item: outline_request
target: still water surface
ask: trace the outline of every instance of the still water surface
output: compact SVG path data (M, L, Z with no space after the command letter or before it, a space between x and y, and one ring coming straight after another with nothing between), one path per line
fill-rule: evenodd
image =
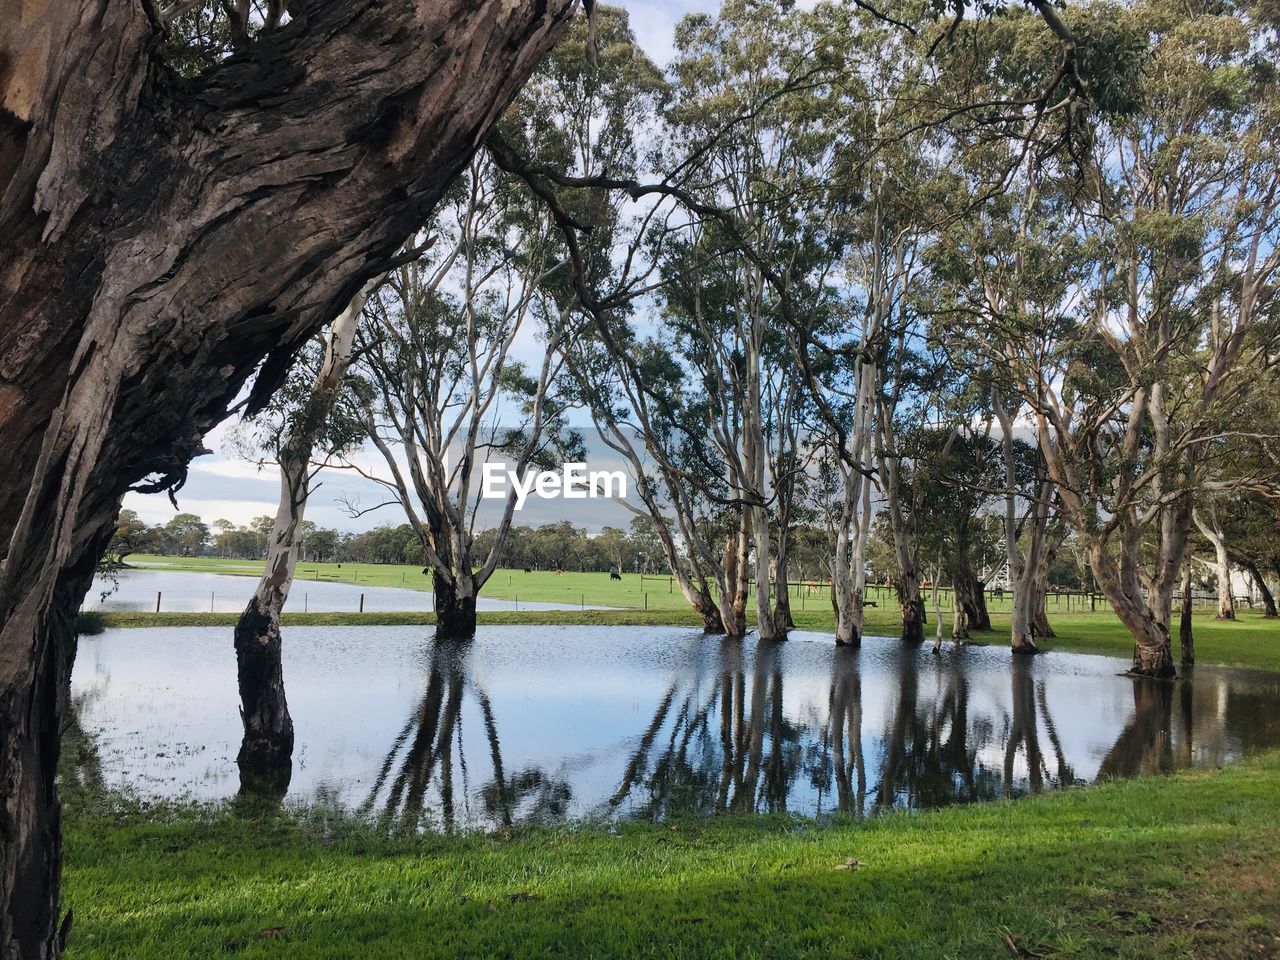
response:
M239 612L244 608L257 585L263 566L246 562L243 575L232 575L149 569L125 569L117 572L115 583L96 578L85 598L84 608L108 611L156 611L158 594L162 612ZM433 610L432 591L312 580L299 577L290 589L288 612L352 612L360 610L362 596L364 612L419 612ZM482 597L477 600L477 610L514 610L603 609L599 607L491 599Z
M470 645L436 644L422 627L290 628L285 635L285 676L298 739L289 797L451 828L486 828L537 820L664 816L674 812L763 811L872 813L894 807L928 807L1029 793L1111 777L1223 764L1280 741L1280 675L1203 666L1176 685L1123 678L1120 659L1058 653L1016 660L999 647L909 651L893 640L868 639L860 652L835 649L828 635L798 633L786 644L733 643L669 628L485 626ZM238 721L234 655L226 628L116 630L82 640L72 681L82 725L98 736L103 779L146 796L230 797L238 790Z

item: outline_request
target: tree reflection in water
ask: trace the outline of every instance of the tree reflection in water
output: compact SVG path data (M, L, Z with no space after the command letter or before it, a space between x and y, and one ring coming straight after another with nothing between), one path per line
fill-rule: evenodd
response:
M1062 742L1050 705L1054 674L1038 660L1011 657L1006 668L987 659L975 673L973 651L959 650L939 658L899 649L866 662L867 651L831 649L824 697L814 699L814 649L791 661L793 644L700 640L675 661L641 728L625 739L625 750L537 741L527 764L512 772L503 756L494 705L469 669L472 645L440 642L431 648L424 691L383 761L364 809L405 824L508 826L567 818L575 798L582 813L657 820L674 814L710 815L725 812L836 812L857 817L894 808L926 808L1012 796L1080 782L1074 758ZM1227 752L1218 721L1226 711L1225 690L1202 703L1190 678L1179 684L1132 680L1133 713L1101 763L1100 777L1166 771ZM474 758L464 754L463 722L469 715L473 730L483 729L485 745ZM579 765L594 769L594 779L572 780ZM868 669L874 706L868 714L866 679ZM602 791L599 778L613 770L612 785ZM472 784L472 771L487 766L483 781ZM1073 711L1083 703L1077 686Z
M619 785L605 804L607 811L616 811L626 802L630 815L653 819L675 812L710 813L730 811L786 812L792 784L800 769L802 730L784 716L783 679L779 642L761 641L755 646L749 700L743 662L743 641L723 639L719 642L717 678L706 692L699 674L672 683L631 753ZM713 732L713 713L719 711L718 735Z
M1021 780L1031 792L1076 781L1049 711L1045 683L1036 680L1030 662L1021 658L1013 662L1011 710L998 725L992 717L970 717L970 687L963 654L927 663L938 687L928 699L920 696L920 657L910 650L893 659L893 711L879 737L879 764L868 764L864 746L862 681L857 650L833 649L826 715L815 723L801 724L784 712L782 645L764 642L756 644L748 689L741 641L720 641L717 678L707 692L699 678L672 681L629 755L623 775L605 807L613 813L624 806L629 815L653 819L675 812L782 812L788 809L803 772L817 795L818 812L829 809L823 798L834 796L834 811L857 816L898 807L923 808L988 799L1021 791ZM985 763L979 754L987 746L998 746L1004 758L1003 768ZM1022 755L1027 776L1019 776L1018 756ZM1048 753L1041 746L1041 730L1048 739Z
M451 830L458 826L458 796L465 807L464 826L476 819L468 808L473 796L481 802L484 822L509 827L517 824L564 819L572 794L570 786L533 766L506 774L496 721L490 698L468 672L472 641L438 640L431 646L425 691L386 756L362 809L403 826L414 826L424 822ZM472 791L464 747L463 726L464 704L469 692L481 712L493 777Z
M867 776L862 744L862 705L861 682L856 651L848 647L837 647L834 653L826 742L829 746L832 772L836 793L836 803L838 811L861 816L865 808L867 789Z
M933 807L993 798L999 791L998 776L978 760L978 748L987 742L991 725L987 719L970 726L970 688L964 665L963 653L954 652L935 668L937 688L933 697L922 706L918 703L920 658L915 651L903 651L897 662L898 695L892 720L886 728L882 748L883 761L872 810L879 812L895 807Z

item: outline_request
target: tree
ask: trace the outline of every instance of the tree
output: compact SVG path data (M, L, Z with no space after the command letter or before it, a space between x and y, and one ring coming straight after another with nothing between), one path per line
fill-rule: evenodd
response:
M968 294L988 333L986 357L1000 367L1032 412L1042 458L1064 516L1086 547L1094 578L1135 640L1133 672L1162 678L1174 672L1170 648L1171 597L1180 579L1196 492L1231 489L1237 481L1207 476L1214 445L1237 431L1237 407L1249 385L1246 357L1272 351L1280 192L1275 75L1250 69L1257 35L1266 28L1243 11L1197 12L1155 0L1132 7L1094 6L1085 25L1109 59L1098 68L1123 75L1104 89L1109 96L1072 150L1047 164L1030 149L997 164L1020 185L998 204L997 229L1015 234L1012 247L977 238L969 248L976 278ZM1006 268L1019 255L1023 269Z
M279 465L281 490L275 518L259 517L253 526L262 531L266 555L265 569L233 632L244 735L237 758L243 792L284 796L290 777L294 732L284 687L280 619L294 576L302 540L304 516L318 459L321 463L357 444L363 435L359 417L336 412L356 342L356 329L366 300L381 278L370 280L330 326L318 367L313 374L310 363L299 362L300 367L257 419L261 434L257 445Z
M166 28L155 4L85 0L33 8L6 0L0 15L0 240L0 443L12 465L0 492L0 779L6 800L0 839L0 957L45 957L58 953L60 835L56 786L60 696L71 662L72 620L112 531L126 490L174 488L207 434L256 372L249 406L257 406L279 381L293 353L342 307L423 222L492 123L567 24L573 3L515 4L300 2L283 22L186 80L159 59Z
M1219 506L1219 513L1226 539L1231 545L1233 558L1250 575L1262 598L1265 618L1279 617L1274 596L1266 580L1266 573L1271 573L1280 578L1280 545L1274 537L1279 511L1276 499L1255 493L1247 493L1225 499Z
M432 578L437 631L442 636L469 637L475 633L477 595L497 567L503 543L521 499L516 486L534 466L544 469L573 459L581 438L567 427L556 381L562 362L559 347L577 333L569 311L545 286L561 267L541 208L523 201L509 177L484 156L476 157L432 227L438 239L430 259L405 265L390 274L385 288L371 300L371 329L361 335L359 369L373 389L364 430L385 461L390 479L376 478L406 513L419 538ZM496 537L484 555L475 550L477 514L489 483L483 464L498 454L508 458L510 476ZM509 355L518 337L535 327L547 348L536 372L529 373Z
M191 513L178 513L163 528L167 552L181 556L189 557L198 556L204 551L208 543L210 534L208 529L199 516Z
M123 567L125 558L131 554L157 548L160 544L155 531L143 522L136 512L130 509L122 509L118 515L112 537L106 552L111 567Z

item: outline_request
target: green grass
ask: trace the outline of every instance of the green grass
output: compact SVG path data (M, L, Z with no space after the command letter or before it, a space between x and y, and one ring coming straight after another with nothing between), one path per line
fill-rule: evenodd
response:
M517 569L501 569L495 572L482 590L482 596L494 599L563 604L642 609L678 609L687 607L683 597L667 576L657 577L626 573L621 581L611 580L607 572L557 574L553 571L535 571L527 574ZM381 587L390 587L431 591L431 579L419 566L390 564L300 563L296 572L299 585L306 581L317 580ZM235 559L168 557L142 555L128 558L131 566L154 569L260 577L263 564ZM810 606L818 602L816 595L805 602Z
M65 902L76 914L68 955L72 960L233 956L249 958L730 958L1267 957L1280 953L1280 752L1218 771L1141 779L1027 799L830 825L784 818L735 819L603 829L542 830L516 836L386 836L367 826L314 813L254 819L225 808L87 809L72 806L67 819Z

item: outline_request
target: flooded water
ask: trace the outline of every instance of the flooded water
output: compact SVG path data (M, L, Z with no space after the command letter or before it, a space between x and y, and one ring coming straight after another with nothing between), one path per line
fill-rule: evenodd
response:
M809 815L942 806L1191 766L1214 767L1280 742L1280 675L1198 666L1189 680L1171 684L1124 678L1120 659L1057 653L1015 660L1001 647L908 651L895 641L868 639L860 652L836 649L827 635L797 634L786 644L733 643L669 628L492 626L467 645L435 644L421 627L291 628L285 634L285 676L298 739L289 796L443 828L489 828L529 821L665 816L676 812L785 811ZM81 641L72 688L83 726L98 736L101 778L145 796L229 797L237 793L238 705L230 632L222 628L113 630Z
M96 578L84 601L84 609L112 611L156 611L158 601L162 612L238 612L244 609L257 584L263 565L245 562L245 576L148 569L126 569L118 572L116 584ZM432 591L310 580L300 575L291 588L287 611L292 612L351 612L360 610L363 596L363 610L367 612L420 612L433 610ZM480 597L477 603L477 610L515 610L603 609L598 607L502 600Z

